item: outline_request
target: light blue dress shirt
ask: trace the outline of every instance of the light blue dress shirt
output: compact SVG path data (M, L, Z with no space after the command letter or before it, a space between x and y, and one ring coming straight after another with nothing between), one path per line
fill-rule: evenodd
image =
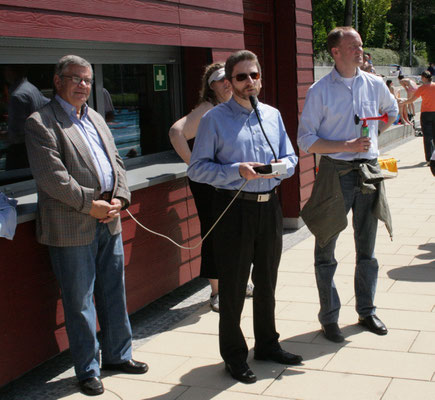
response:
M77 128L81 134L92 156L94 164L96 168L101 186L101 192L112 191L114 183L113 170L102 141L96 129L88 117L88 105L85 104L80 120L77 116L76 108L61 98L59 95L54 96L68 115L71 121Z
M268 164L274 160L272 152L262 132L255 112L246 109L240 105L232 98L228 102L218 105L205 114L201 120L198 129L189 167L187 172L190 179L197 182L206 183L218 188L233 190L238 190L246 180L239 175L239 163L244 162L257 162ZM298 159L287 135L279 110L262 103L258 103L259 114L265 131L278 158L284 160L288 174L271 179L263 178L252 180L245 186L244 191L257 193L270 191L284 179L293 175Z
M298 146L306 152L319 138L339 141L355 139L361 136L361 122L357 126L354 121L354 116L365 117L375 117L386 112L391 117L397 116L398 112L397 102L381 78L373 74L363 72L358 67L351 89L347 87L338 71L334 67L330 73L312 85L308 91L298 129ZM369 133L371 140L371 145L368 151L359 153L351 152L334 153L326 154L331 158L349 161L356 159L374 159L379 156L378 143L378 121L368 121Z

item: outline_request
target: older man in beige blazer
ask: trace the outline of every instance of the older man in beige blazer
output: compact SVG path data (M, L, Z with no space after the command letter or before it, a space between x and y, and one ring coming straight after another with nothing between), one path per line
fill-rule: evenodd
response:
M81 389L87 395L99 395L105 390L100 379L99 356L100 346L96 336L96 320L97 312L101 331L102 368L129 373L145 373L148 369L147 364L132 360L131 341L131 329L126 308L124 277L124 258L121 232L120 209L128 207L130 200L130 193L127 186L124 165L118 153L111 133L103 118L85 104L91 92L93 74L91 65L79 56L65 56L59 60L55 70L54 83L56 95L50 103L30 116L26 123L26 141L31 169L38 188L38 207L36 224L37 241L48 246L52 265L61 288L67 332L76 373ZM93 301L95 295L95 307Z

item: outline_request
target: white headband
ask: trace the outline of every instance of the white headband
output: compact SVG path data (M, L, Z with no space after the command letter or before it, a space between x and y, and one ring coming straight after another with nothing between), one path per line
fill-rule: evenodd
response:
M220 68L212 73L208 80L208 85L210 86L213 81L219 81L223 78L225 77L225 70L224 68Z

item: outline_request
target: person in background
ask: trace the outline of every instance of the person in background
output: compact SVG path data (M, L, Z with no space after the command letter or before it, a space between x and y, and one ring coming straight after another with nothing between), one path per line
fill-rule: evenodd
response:
M420 119L423 135L425 158L426 164L429 165L432 154L434 150L435 130L435 84L432 80L432 74L428 71L424 71L421 75L421 77L423 84L413 93L411 97L406 100L401 101L402 105L411 104L419 97L422 98Z
M408 119L407 111L407 107L399 102L397 103L399 107L399 116L402 123L403 124L407 124L411 125L411 123ZM398 101L399 101L400 97L400 89L396 89L392 84L392 80L386 80L386 84L390 92L395 98ZM395 122L396 123L397 119Z
M376 71L373 65L373 64L370 53L364 52L363 58L364 60L362 67L361 65L361 70L366 72L376 74Z
M25 65L6 65L4 69L4 74L9 87L8 120L7 136L9 144L6 155L6 160L5 169L10 170L24 168L28 168L29 165L24 136L24 126L27 118L34 112L46 105L50 100L43 95L38 88L28 81L26 67Z
M363 60L362 40L357 31L350 27L337 27L328 34L327 41L328 50L336 63L330 73L312 85L308 91L298 129L298 145L304 152L322 155L311 197L301 211L301 216L315 237L315 275L319 293L320 309L318 316L325 337L332 342L344 342L344 337L338 325L341 303L334 281L334 275L337 268L335 249L340 232L347 227L347 213L352 209L356 260L354 284L358 323L377 335L387 335L387 328L377 316L374 303L379 265L374 253L378 219L383 220L392 236L391 218L387 203L382 174L378 161L378 126L382 133L395 121L398 113L397 102L380 77L360 70ZM361 136L361 124L355 124L355 114L362 118L378 116L379 112L388 114L388 122L381 126L375 121L370 121L368 136Z
M132 359L132 333L126 306L124 275L124 259L120 210L127 208L130 202L130 192L127 185L125 169L117 150L111 133L102 116L87 106L93 80L93 71L89 62L75 55L61 57L55 69L54 81L55 95L52 101L27 119L25 127L25 136L31 170L37 186L38 200L36 223L37 242L48 246L52 266L61 290L67 332L76 374L81 390L88 395L99 395L105 391L100 378L100 344L97 338L97 315L101 330L102 369L142 375L148 370L147 364Z
M409 99L413 96L418 87L415 81L409 78L404 78L403 74L398 76L399 83L406 91L408 100ZM413 104L411 103L406 103L410 105L406 107L405 108L405 113L406 111L409 115L408 116L408 120L412 120L415 114L415 108ZM407 112L406 110L407 107Z
M258 95L261 89L261 70L256 54L243 50L230 55L225 64L225 78L231 83L233 94L232 99L213 108L201 120L187 173L191 180L215 186L215 192L213 208L215 217L219 216L232 200L237 197L215 227L213 238L216 264L219 272L220 315L219 322L219 336L220 352L227 370L233 378L244 383L254 383L257 379L247 363L248 348L240 326L246 288L252 263L252 279L255 286L253 297L253 313L255 344L254 359L269 360L283 364L299 364L303 357L283 351L278 341L279 336L275 326L275 290L282 247L282 214L276 188L282 180L293 175L298 160L286 132L279 110L262 103L258 103L259 114L265 131L269 135L270 147L261 131L259 122L248 97ZM255 171L254 167L275 162L274 152L278 163L284 163L284 175L264 177ZM237 192L246 183L242 192Z
M195 138L200 121L203 115L217 105L227 101L231 98L232 94L231 85L225 78L224 63L214 63L207 66L202 77L202 83L197 106L187 115L174 123L169 131L170 140L176 152L188 166L190 163L191 151L187 140ZM212 211L212 201L214 194L214 188L208 184L195 182L189 179L189 184L195 203L197 210L201 228L201 236L204 237L214 223ZM200 276L209 280L211 288L210 302L210 306L213 311L219 312L219 300L218 275L212 243L212 237L213 233L211 233L202 244L201 253L201 267ZM252 296L253 290L253 286L248 283L246 292L247 296Z
M431 73L432 76L435 76L435 63L431 62L433 63L430 63L427 70Z
M104 100L105 121L107 122L111 122L114 120L115 114L115 110L111 96L107 89L103 87L102 89Z

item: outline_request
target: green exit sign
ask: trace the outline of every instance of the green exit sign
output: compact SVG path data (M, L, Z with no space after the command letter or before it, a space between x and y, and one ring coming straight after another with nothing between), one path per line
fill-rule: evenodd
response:
M167 91L167 69L166 65L153 65L154 85L154 90L157 91Z

